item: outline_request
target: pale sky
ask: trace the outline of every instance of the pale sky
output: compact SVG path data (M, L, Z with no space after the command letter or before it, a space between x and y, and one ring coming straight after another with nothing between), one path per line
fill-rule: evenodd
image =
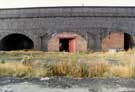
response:
M81 5L86 6L135 6L135 0L0 0L0 8L14 8L18 7L16 8L23 7L40 7L55 6L83 6Z

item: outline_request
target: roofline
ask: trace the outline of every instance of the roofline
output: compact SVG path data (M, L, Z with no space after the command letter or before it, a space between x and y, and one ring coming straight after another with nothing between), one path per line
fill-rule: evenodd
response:
M14 10L27 9L42 9L47 8L45 9L50 8L135 8L135 6L48 6L46 7L24 7L10 8L0 8L0 10Z

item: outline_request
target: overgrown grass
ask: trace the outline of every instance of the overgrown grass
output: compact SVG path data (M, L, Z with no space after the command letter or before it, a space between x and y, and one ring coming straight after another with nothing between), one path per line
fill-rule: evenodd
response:
M128 78L135 77L135 51L134 49L126 52L121 52L113 53L105 52L85 53L72 53L60 52L62 53L56 52L51 52L31 51L16 51L4 52L0 52L0 76L4 76L23 77L39 77L54 76L58 76L77 77L92 77L90 78L97 77L109 78L116 77L121 77Z

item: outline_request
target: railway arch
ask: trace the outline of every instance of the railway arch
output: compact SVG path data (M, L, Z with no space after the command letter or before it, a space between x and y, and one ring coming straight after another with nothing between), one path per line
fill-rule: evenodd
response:
M46 51L58 51L77 52L81 51L82 52L86 52L91 50L96 51L100 51L104 50L107 51L110 49L121 49L126 50L131 49L135 47L135 12L135 7L122 7L90 6L83 6L85 7L77 6L71 6L69 7L43 7L21 8L0 9L0 50L5 50L9 51L11 50L30 49L34 49ZM122 29L120 30L116 30L114 33L114 29ZM17 41L14 40L16 39Z

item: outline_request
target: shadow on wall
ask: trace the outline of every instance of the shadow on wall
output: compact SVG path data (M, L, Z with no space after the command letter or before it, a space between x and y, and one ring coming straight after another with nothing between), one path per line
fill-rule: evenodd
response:
M0 45L0 50L8 51L13 50L20 50L27 49L31 49L35 46L33 46L33 41L31 39L24 35L15 33L16 34L12 34L5 37L1 40Z

